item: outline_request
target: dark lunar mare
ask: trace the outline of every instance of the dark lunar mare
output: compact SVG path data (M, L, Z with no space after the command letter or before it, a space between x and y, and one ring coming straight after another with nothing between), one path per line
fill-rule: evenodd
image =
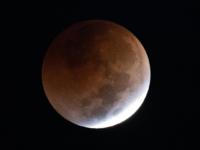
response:
M136 60L135 54L136 55L132 49L130 44L125 42L121 39L121 35L113 37L109 32L110 30L114 30L115 27L107 25L98 24L93 23L93 24L83 27L79 30L78 34L78 38L75 38L76 40L71 39L66 42L65 47L66 65L71 69L82 67L89 62L94 63L97 70L102 65L105 69L105 80L113 81L113 84L107 84L100 87L97 94L92 94L89 98L85 98L81 101L82 106L85 107L90 106L94 99L98 98L102 99L102 105L97 108L93 110L83 109L82 112L82 116L88 120L98 119L99 120L105 119L106 114L109 112L109 108L112 108L113 104L119 100L118 93L126 90L130 85L130 75L123 71L130 68L121 67L121 72L115 72L112 68L108 66L108 62L106 62L101 58L100 53L100 49L97 47L102 43L108 42L106 49L111 54L110 59L113 64L115 64L117 60L124 62L124 64L129 63L128 65L131 66ZM122 109L117 109L116 114L120 112ZM100 39L96 40L95 39L96 36L101 37ZM109 41L106 39L112 39ZM112 78L109 77L112 75Z

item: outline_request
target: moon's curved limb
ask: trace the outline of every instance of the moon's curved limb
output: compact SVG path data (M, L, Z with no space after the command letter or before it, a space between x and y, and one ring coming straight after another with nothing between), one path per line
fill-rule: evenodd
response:
M57 36L50 46L44 58L42 69L42 80L45 93L49 101L55 110L63 117L71 122L84 127L93 128L103 128L117 124L129 118L141 105L145 97L149 87L150 79L150 71L149 60L143 47L137 38L129 31L121 26L111 22L99 20L93 20L79 23L70 27Z

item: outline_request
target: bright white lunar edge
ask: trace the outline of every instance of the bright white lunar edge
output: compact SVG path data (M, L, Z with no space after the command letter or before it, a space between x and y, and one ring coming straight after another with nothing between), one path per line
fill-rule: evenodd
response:
M134 98L133 102L128 105L121 113L106 120L100 123L93 125L88 125L88 128L104 128L113 126L122 122L126 120L134 114L139 108L142 104L145 98L149 88L149 83L151 82L147 82L145 87L138 96L139 97Z

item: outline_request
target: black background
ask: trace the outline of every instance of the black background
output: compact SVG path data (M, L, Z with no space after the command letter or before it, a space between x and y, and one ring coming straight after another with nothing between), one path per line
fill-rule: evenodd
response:
M26 149L45 149L49 148L60 149L125 149L177 149L181 148L200 149L199 114L199 49L200 5L191 1L166 1L162 0L158 1L107 1L47 1L42 0L40 1L8 1L2 5L1 22L2 27L1 30L3 39L0 44L4 47L1 50L3 58L1 60L3 78L1 78L3 87L1 91L2 95L3 109L2 126L1 130L3 139L2 143L5 149L18 148L26 147ZM98 19L110 21L117 23L123 26L133 33L142 43L148 55L151 68L151 81L149 90L146 98L142 106L131 118L116 126L104 129L89 129L72 124L60 116L53 108L48 101L43 90L41 75L42 62L45 54L50 44L58 34L68 27L78 22L93 19Z

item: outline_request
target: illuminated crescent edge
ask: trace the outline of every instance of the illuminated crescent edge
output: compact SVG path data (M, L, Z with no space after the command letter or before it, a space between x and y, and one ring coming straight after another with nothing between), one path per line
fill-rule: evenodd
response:
M112 117L113 118L108 118L107 120L100 123L99 123L92 125L86 126L89 128L97 128L95 129L101 128L105 128L113 126L118 124L126 120L130 117L139 109L143 102L147 94L149 88L150 80L150 75L148 81L146 81L145 85L139 96L136 98L134 98L133 102L127 106L128 107L124 109L121 113L117 115Z

